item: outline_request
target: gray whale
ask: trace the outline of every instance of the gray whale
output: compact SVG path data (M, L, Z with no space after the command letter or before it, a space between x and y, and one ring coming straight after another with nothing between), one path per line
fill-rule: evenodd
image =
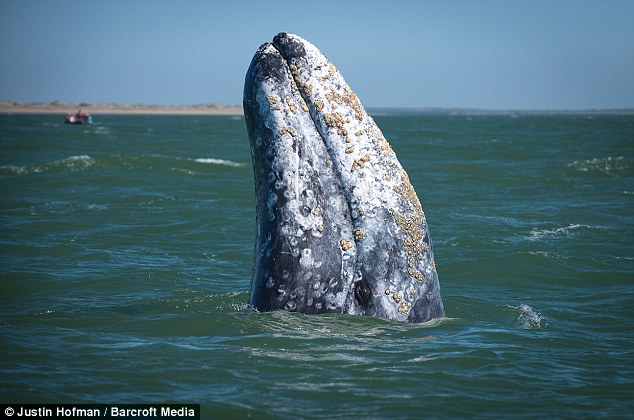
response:
M256 208L256 233L250 303L259 312L281 309L309 314L334 313L375 316L404 322L422 322L445 316L430 237L423 209L406 173L389 144L334 65L313 45L296 35L281 33L256 51L245 78L243 107L251 148L255 182Z

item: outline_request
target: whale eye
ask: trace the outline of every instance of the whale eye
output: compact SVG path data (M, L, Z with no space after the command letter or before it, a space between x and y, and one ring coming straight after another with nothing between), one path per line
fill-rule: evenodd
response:
M372 296L372 291L369 285L366 280L362 280L357 282L355 286L354 293L355 298L361 306L366 307L369 303Z

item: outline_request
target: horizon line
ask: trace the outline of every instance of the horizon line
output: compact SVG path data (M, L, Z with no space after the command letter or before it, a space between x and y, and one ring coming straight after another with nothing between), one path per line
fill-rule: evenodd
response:
M227 114L242 114L242 106L211 102L185 105L154 104L140 103L107 103L69 102L57 100L46 102L31 102L15 100L0 99L0 113L54 113L61 112L63 108L93 108L94 112L121 113L142 113L146 111L150 113L167 113L172 112L182 114L189 112L196 114L207 113L214 114L218 113ZM634 115L634 108L545 108L505 109L461 107L415 106L367 106L368 114L379 115L495 115L596 115L602 114L621 115Z

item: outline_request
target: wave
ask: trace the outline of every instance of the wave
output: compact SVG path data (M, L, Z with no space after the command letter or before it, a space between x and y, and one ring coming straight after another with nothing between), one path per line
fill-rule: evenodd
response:
M91 127L87 127L87 131L89 131L94 134L101 135L106 135L111 134L111 131L109 127L99 126L93 126Z
M507 305L507 307L511 309L518 314L514 324L516 328L517 327L523 329L542 329L547 327L548 323L547 319L537 312L530 306L525 304L521 304L518 306L513 306Z
M236 162L229 160L213 158L196 158L198 159L193 159L195 162L209 164L221 165L233 167L241 167L246 165L243 163Z
M576 161L569 163L567 166L581 172L600 172L611 175L615 175L615 172L626 170L628 167L624 157L620 156L616 157L596 158L590 160Z
M43 170L39 167L15 166L17 165L0 165L0 175L20 175L43 172Z
M560 259L567 260L571 258L571 256L563 255L555 252L539 251L529 251L528 253L529 255L540 256L545 257L551 259Z
M209 157L205 158L187 158L172 156L157 154L150 154L149 157L161 159L192 162L207 164L218 165L232 167L242 167L246 165L243 163L225 159Z
M144 158L143 156L139 157L111 156L100 159L99 162L94 158L88 155L74 155L59 160L37 165L0 165L0 175L26 175L44 173L54 171L62 171L79 172L95 166L98 162L100 166L111 166L128 165L132 162L138 162ZM146 157L185 162L193 162L210 165L216 165L228 167L245 167L244 163L237 162L229 160L216 158L183 158L159 155L146 155Z
M80 155L78 156L71 156L67 158L60 160L52 162L50 166L55 166L69 169L72 171L82 170L91 166L95 165L95 159L94 159L88 155Z
M598 230L604 232L607 230L605 227L599 226L594 226L575 224L571 224L567 226L551 229L544 229L542 230L535 228L530 232L528 239L531 240L540 240L545 238L562 237L569 237L578 233L586 231Z
M0 175L24 175L47 172L57 170L68 170L72 172L77 172L82 171L92 166L97 162L90 155L76 155L78 156L73 156L40 165L27 166L9 165L4 165L0 166Z

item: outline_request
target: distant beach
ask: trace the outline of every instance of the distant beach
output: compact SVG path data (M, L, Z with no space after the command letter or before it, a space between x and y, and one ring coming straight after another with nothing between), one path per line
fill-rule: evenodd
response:
M33 113L60 114L75 113L80 109L85 112L93 114L164 115L242 115L243 111L241 106L229 106L221 104L207 104L180 106L137 104L103 104L81 103L71 103L56 101L45 103L30 103L15 101L0 101L0 113Z
M243 110L241 106L211 103L207 104L183 105L133 104L110 104L76 103L58 101L46 102L26 102L6 100L0 100L0 113L45 114L61 114L74 113L80 110L91 114L152 115L243 115ZM458 115L470 116L487 115L491 116L512 115L634 115L634 109L608 109L550 110L545 109L523 110L501 110L458 108L441 108L431 107L417 108L395 107L367 107L368 113L375 116L384 115Z

